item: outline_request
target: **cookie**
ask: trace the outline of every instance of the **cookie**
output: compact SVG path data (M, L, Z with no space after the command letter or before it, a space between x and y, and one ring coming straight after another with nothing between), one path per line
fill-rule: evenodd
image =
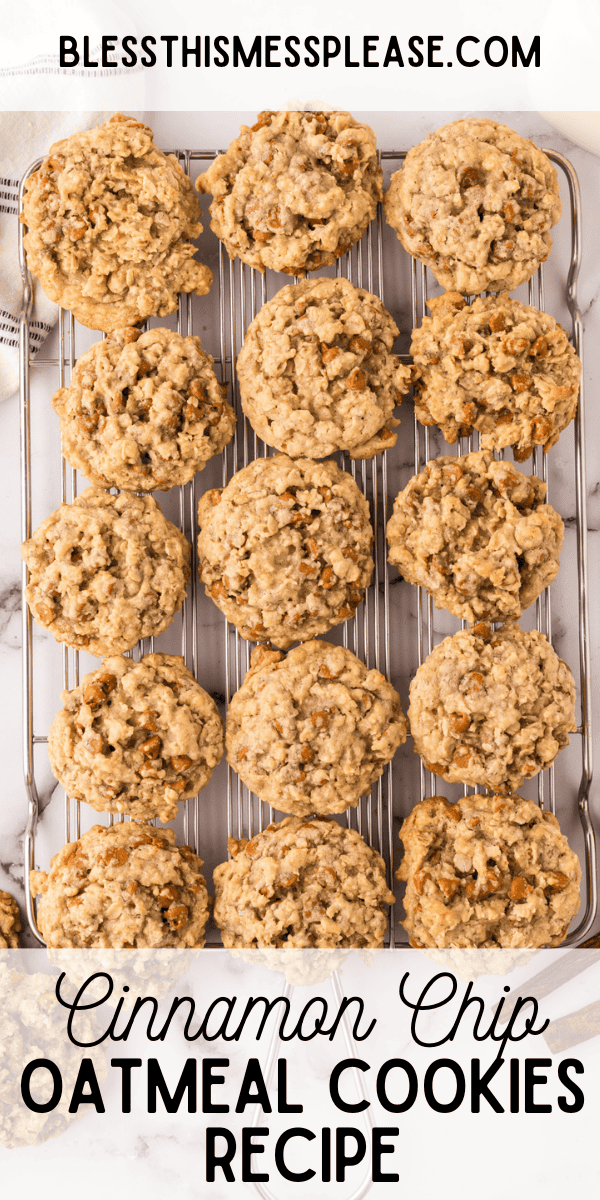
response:
M69 796L86 802L98 811L124 813L136 819L170 821L177 816L178 803L195 795L207 784L223 754L222 723L215 703L186 667L182 657L151 653L138 662L122 656L107 657L100 668L85 676L77 688L62 693L63 708L56 715L49 731L48 752L53 772Z
M293 460L284 454L256 460L235 474L225 488L209 491L199 500L199 572L207 593L247 640L269 641L282 649L320 634L352 616L371 578L373 564L370 549L373 538L367 501L350 475L330 461L318 463L308 459Z
M355 831L323 818L305 821L298 817L289 817L279 823L270 825L250 841L229 839L230 861L219 865L214 872L215 898L214 916L226 947L351 948L382 946L387 926L387 906L394 902L393 893L387 888L384 861Z
M234 694L228 709L226 729L227 758L249 789L274 808L300 816L341 812L357 805L359 798L368 792L400 745L406 740L407 726L397 692L378 670L369 670L350 650L316 639L297 647L286 655L262 646L253 652L250 668L240 689Z
M334 279L315 279L284 287L262 308L250 326L236 364L242 406L256 433L269 445L293 457L304 456L318 459L339 451L349 451L351 458L368 458L396 444L398 422L392 412L410 386L412 373L391 351L399 330L380 299L342 277Z
M387 529L390 562L397 564L405 580L427 589L438 608L444 608L471 623L482 620L503 621L516 619L557 576L564 529L561 518L551 506L544 503L546 485L534 475L526 477L509 463L494 460L490 451L477 451L465 456L443 457L430 461L421 473L413 477L397 497Z
M172 330L154 328L142 333L136 328L119 329L108 338L93 345L76 362L69 387L59 389L52 398L53 407L60 417L63 453L72 466L82 471L94 485L144 492L185 484L201 471L212 456L221 452L233 436L236 420L234 412L224 399L228 386L219 384L214 373L212 357L203 351L199 337L183 337Z
M569 667L559 658L544 635L539 631L523 632L516 623L493 631L485 623L468 630L461 630L438 645L418 669L410 687L409 722L416 749L429 769L449 782L462 782L496 791L514 791L523 781L549 766L569 742L568 732L575 731L575 684Z
M487 118L470 118L450 123L431 133L407 154L403 168L392 175L390 187L384 198L384 214L407 251L430 268L441 286L463 293L512 290L529 279L547 258L553 242L549 231L560 218L562 209L556 170L547 156L530 141L504 125Z
M18 905L10 893L0 890L0 949L20 949L20 940L19 935L22 929Z
M65 1133L71 1123L81 1119L82 1111L70 1111L71 1101L81 1071L82 1053L89 1060L99 1085L106 1079L108 1065L107 1047L103 1037L109 1018L104 1009L99 1010L105 1019L103 1026L97 1008L78 1009L76 1023L78 1046L66 1034L66 1011L56 1000L56 963L52 968L53 973L33 972L33 965L47 966L43 954L38 951L28 957L0 955L0 1010L2 1014L2 1031L0 1069L0 1145L6 1149L38 1146ZM105 967L95 960L77 988L68 992L69 981L62 979L63 995L74 996L89 977ZM26 1106L24 1096L28 1076L37 1110ZM89 1004L94 983L86 989L84 1004ZM56 1071L60 1073L61 1095L55 1087ZM37 1070L40 1061L55 1068ZM112 1004L117 1003L115 987ZM51 1158L58 1152L54 1149L50 1151Z
M301 275L331 264L361 238L376 213L377 202L383 198L382 172L377 159L375 135L370 127L355 121L348 112L263 111L252 127L243 126L225 154L220 155L196 181L198 191L212 194L211 228L224 245L230 258L236 257L262 272L267 267L286 274Z
M24 239L28 268L39 280L48 298L71 311L80 323L90 328L107 332L146 320L150 316L163 317L177 309L179 292L207 294L213 278L210 269L192 258L197 250L191 241L201 234L200 207L191 182L173 155L165 155L154 143L151 129L134 119L117 114L105 124L55 143L39 168L26 181L21 221L28 227Z
M556 816L519 796L468 795L452 805L443 797L433 796L417 804L403 824L400 835L404 845L404 857L395 877L407 883L404 903L406 918L403 923L409 934L411 946L445 948L536 947L560 945L567 935L569 924L579 907L580 862L562 834Z
M76 841L65 845L51 860L50 872L31 871L32 897L42 895L37 914L38 927L49 947L134 948L165 948L200 947L204 945L204 931L209 912L209 898L201 871L202 861L189 847L175 845L175 833L169 829L159 830L148 824L133 821L106 827L95 825Z
M552 316L510 298L507 293L477 299L470 305L456 292L426 301L432 315L424 317L420 328L413 330L411 350L415 366L415 414L424 425L438 425L447 441L453 444L459 436L470 436L474 429L479 430L482 449L498 450L511 446L515 460L524 462L538 444L548 451L576 414L582 364L563 329Z
M22 545L22 556L30 572L25 595L34 619L53 634L56 640L98 656L130 650L140 638L157 635L165 630L182 604L190 574L190 546L182 532L166 519L152 497L121 493L116 495L92 486L80 494L72 504L63 504L43 521L31 538Z

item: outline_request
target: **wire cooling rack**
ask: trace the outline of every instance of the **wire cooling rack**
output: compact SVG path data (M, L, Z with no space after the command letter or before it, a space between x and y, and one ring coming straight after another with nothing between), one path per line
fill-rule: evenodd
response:
M193 546L192 581L184 607L168 631L155 641L157 650L182 654L189 668L224 708L243 681L252 648L207 600L198 580L195 542L197 500L207 488L225 484L241 466L272 451L257 437L241 412L234 366L246 329L262 305L290 279L267 271L266 277L226 255L209 230L200 239L200 258L213 267L214 283L208 298L181 296L177 316L154 324L169 325L185 335L200 334L221 380L227 380L239 420L235 437L223 453L187 486L158 494L164 513L181 527ZM586 498L583 393L577 418L560 439L568 458L561 457L561 496L568 486L571 514L559 578L524 615L523 624L534 625L556 641L574 673L578 690L579 722L568 751L521 791L558 815L561 826L583 861L584 897L578 920L564 945L580 943L591 927L597 911L596 848L589 812L589 795L593 771L587 593ZM327 635L384 673L400 689L405 706L409 678L438 641L461 625L452 615L438 612L425 592L401 581L386 563L385 529L396 492L432 457L448 452L462 454L478 448L477 434L449 448L438 433L418 424L405 400L398 445L375 459L356 463L338 454L339 465L350 472L369 501L375 537L373 581L354 618ZM62 807L48 768L46 731L59 703L59 687L72 688L97 662L33 630L28 607L23 603L23 720L24 774L29 806L25 846L25 883L29 926L42 944L29 891L29 870L96 822L124 819L97 813L65 796ZM21 374L22 538L61 501L71 501L88 483L69 467L48 435L45 420L36 419L37 406L48 409L52 392L68 383L75 360L98 336L78 326L70 313L59 311L58 350L33 357L30 342L32 280L27 270L21 228L19 246L24 292L20 342ZM411 328L423 319L428 292L439 290L428 271L405 253L379 212L360 242L323 275L343 275L381 297L401 328L399 349L405 362ZM402 749L358 807L339 818L355 828L384 856L390 887L398 857L397 833L402 819L419 799L441 792L452 799L473 789L447 785L432 776L407 746ZM192 844L211 867L226 857L226 836L251 836L280 815L251 795L233 770L223 763L201 795L183 805L175 826L179 839ZM568 214L563 219L560 276L560 300L570 311L573 344L582 357L582 324L576 289L581 257L581 212L578 180L570 163L557 152L546 150L567 184ZM547 457L539 448L520 470L536 472L553 489L553 449ZM547 301L543 267L518 296L542 309ZM218 152L174 150L182 166L192 176ZM406 946L406 936L392 907L386 945ZM391 151L380 154L385 173L398 169L406 154ZM156 649L154 638L144 640L132 653L136 659ZM21 206L25 181L42 160L33 163L21 183ZM208 944L219 945L218 930L208 934ZM558 598L559 621L552 621Z

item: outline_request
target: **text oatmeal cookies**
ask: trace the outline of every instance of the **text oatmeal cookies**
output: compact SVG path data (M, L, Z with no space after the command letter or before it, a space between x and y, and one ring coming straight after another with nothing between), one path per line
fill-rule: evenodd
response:
M298 817L289 817L279 823L270 825L250 841L229 839L230 861L219 865L214 871L215 899L214 917L226 947L357 948L382 946L387 924L387 907L394 902L393 893L387 888L384 862L380 855L366 844L358 832L322 818L305 821Z
M413 331L411 349L415 367L415 413L423 425L437 424L450 444L476 429L481 433L480 444L483 449L501 449L511 445L516 461L525 461L536 445L543 445L546 451L553 446L576 413L582 364L563 329L552 316L510 298L507 294L477 299L470 305L457 293L448 293L427 302L432 314L423 318L421 326Z
M389 561L396 564L407 581L427 589L437 605L472 623L481 620L502 621L516 619L554 579L558 571L563 535L563 521L552 507L544 503L546 485L534 475L525 476L509 463L494 460L490 451L481 451L462 456L445 456L429 462L423 472L413 477L395 500L392 518L388 522Z
M52 770L69 796L86 802L98 811L125 813L136 819L171 821L177 814L178 803L194 795L206 785L223 754L222 723L215 703L186 667L181 656L149 654L137 662L122 656L106 657L101 668L86 675L78 687L62 693L63 708L56 715L49 731L48 750Z
M261 308L250 326L236 364L242 406L256 433L269 445L290 455L321 458L340 450L349 451L351 458L368 458L396 444L394 409L410 386L412 371L390 352L399 329L377 296L341 277L334 279L315 279L284 287Z
M547 258L552 244L550 229L561 217L557 172L548 157L529 140L505 126L487 118L470 118L450 123L431 133L407 154L403 168L394 174L384 200L385 216L407 251L430 267L441 286L464 293L511 290L529 279Z
M382 199L382 172L377 160L375 136L370 127L356 122L348 112L263 111L253 127L244 126L225 154L219 156L196 181L198 191L212 193L211 228L224 244L230 258L236 257L263 272L265 267L296 276L328 265L360 239L376 213L377 202Z
M578 858L570 848L555 816L519 796L469 795L452 804L436 795L418 803L404 822L400 834L405 854L396 877L408 884L403 902L407 918L403 923L414 947L465 948L558 946L566 936L570 922L579 909L581 870Z
M175 832L169 829L159 830L148 824L131 821L110 827L94 826L73 843L68 843L51 860L50 872L31 871L32 896L42 895L37 914L38 927L49 947L130 948L202 947L210 902L201 870L202 862L189 846L175 845Z
M254 461L236 473L224 489L212 489L199 500L199 573L211 598L247 640L269 641L282 649L320 634L352 616L370 581L373 565L370 549L373 538L368 503L351 476L329 461L318 463L308 459L293 460L282 454Z
M260 646L252 655L250 668L240 689L233 696L227 713L226 736L227 759L251 791L278 810L299 815L337 813L357 804L360 797L366 794L406 738L407 726L397 692L378 670L369 670L350 650L316 639L305 643L286 654Z
M34 619L53 634L56 640L100 656L131 649L141 637L154 636L165 630L182 604L190 574L190 546L182 532L165 518L153 497L121 493L116 495L92 486L80 494L71 504L63 504L43 521L31 538L22 545L22 555L30 572L25 595Z
M186 483L229 443L235 428L236 416L225 400L227 385L219 384L214 373L212 357L202 350L199 337L184 337L169 329L154 328L142 333L134 327L115 331L110 337L91 346L76 362L69 387L59 389L52 398L53 407L60 417L63 453L72 466L83 471L90 481L99 486L148 492Z
M491 790L514 790L526 779L548 767L569 741L568 733L575 730L575 687L572 673L540 631L523 632L516 623L491 631L490 626L482 623L469 630L462 630L438 644L418 669L410 687L409 721L415 747L429 770L449 781L483 786Z
M20 935L22 928L18 905L10 893L0 890L0 950L7 949L20 949Z

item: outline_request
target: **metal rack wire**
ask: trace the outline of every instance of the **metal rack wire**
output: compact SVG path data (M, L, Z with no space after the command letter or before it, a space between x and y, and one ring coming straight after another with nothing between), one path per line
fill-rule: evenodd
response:
M242 415L233 366L249 323L267 299L288 280L269 273L267 278L237 261L229 262L221 244L210 303L216 323L204 345L213 353L217 374L231 382L232 400L238 413L238 430L223 455L220 482L225 485L234 472L256 457L271 453ZM368 461L350 462L345 455L337 455L340 466L350 471L369 501L375 534L373 582L355 617L329 635L390 678L396 626L391 613L391 587L395 579L386 562L385 529L391 510L389 479L395 450ZM574 498L576 511L579 678L581 711L577 735L581 742L581 773L577 801L584 846L584 913L565 944L580 942L590 929L597 911L596 847L589 811L592 762L589 635L588 631L584 406L582 396L574 433ZM33 500L31 382L33 370L49 367L54 373L54 388L64 386L74 365L80 331L71 314L60 311L58 357L31 356L29 334L33 287L27 270L21 231L19 249L23 281L23 308L21 318L21 435L23 540L31 536ZM25 845L25 880L29 926L41 943L29 889L29 873L34 861L40 801L36 763L37 748L45 745L48 735L36 729L34 687L39 674L29 609L23 603L23 718L24 772L29 808ZM197 575L195 540L197 500L208 485L198 475L191 483L168 494L169 516L178 522L194 548L191 586L181 614L171 628L168 652L180 652L197 678L201 653L203 599ZM370 794L343 818L383 855L393 884L394 837L400 809L398 789L394 790L395 767L390 763ZM339 261L333 273L343 275L387 301L388 281L394 278L385 253L381 211L361 241ZM565 294L572 321L572 342L582 356L582 325L576 289L581 257L581 212L578 180L570 163L555 151L545 151L567 180L572 238ZM273 819L273 811L249 792L234 771L228 767L226 788L227 834L251 837ZM222 689L225 706L240 685L249 664L251 648L223 618ZM417 598L411 671L423 661L441 635L436 635L432 600L423 591L404 584L404 594ZM422 319L432 278L414 259L410 275L412 326ZM200 796L181 806L182 839L206 853L201 834ZM430 431L415 420L412 430L414 472L420 471L432 453ZM181 295L176 327L185 336L199 331L195 300ZM537 802L553 811L557 806L554 766L537 777ZM80 670L79 653L61 646L63 687L77 686ZM552 640L551 595L547 590L535 605L535 625ZM81 805L65 798L65 840L81 835ZM80 489L78 474L61 459L61 500L72 501ZM214 151L173 151L186 171L216 156ZM411 803L441 789L421 762L418 789ZM529 286L529 302L544 308L544 280L542 268ZM394 947L406 944L404 934L391 909L388 945ZM537 448L530 469L548 482L548 458ZM397 170L405 153L388 151L381 154L384 165ZM459 441L454 448L460 455L478 447L476 437ZM154 639L146 639L133 653L136 658L154 650ZM21 184L21 204L25 181L40 161L31 165ZM408 258L394 240L394 254ZM224 843L216 856L225 857Z

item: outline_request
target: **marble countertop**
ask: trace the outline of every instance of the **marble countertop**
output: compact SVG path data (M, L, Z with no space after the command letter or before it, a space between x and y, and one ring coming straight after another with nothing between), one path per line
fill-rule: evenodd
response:
M23 908L22 839L28 813L22 770L21 731L20 510L19 407L16 395L0 406L0 437L5 448L1 488L5 517L0 530L0 659L2 674L0 705L4 752L2 837L0 843L0 887L12 892ZM600 451L600 423L594 412L594 381L600 369L600 321L597 298L600 282L595 267L600 251L600 232L595 213L600 184L600 161L553 130L542 117L530 112L491 114L545 147L555 149L571 160L580 178L583 200L583 264L578 288L585 329L586 444L588 475L588 520L590 639L593 670L600 668L600 611L595 599L600 589L600 538L599 483L596 465ZM550 499L565 520L566 535L560 574L552 588L553 638L556 649L569 663L578 679L577 609L573 449L573 430L567 431L548 456ZM57 505L60 499L59 423L48 402L57 383L55 367L38 368L33 373L32 391L34 526ZM243 120L254 121L254 113L146 113L159 145L165 148L223 149ZM414 668L415 590L404 584L390 589L392 645L391 675L406 704L408 683ZM218 700L223 700L223 618L197 588L197 618L201 682ZM61 793L50 772L43 745L36 754L36 770L42 810L36 860L43 867L66 839ZM373 125L382 149L408 148L435 126L472 113L355 113ZM64 654L47 635L35 633L36 732L45 731L58 706ZM224 828L225 764L221 764L200 800L200 841L208 872L225 855ZM557 814L575 849L582 849L576 801L581 769L580 737L575 737L556 766ZM404 336L399 346L405 349L410 324L409 261L394 241L384 241L386 299ZM569 257L568 217L555 230L555 245L545 271L545 307L569 328L565 294L565 275ZM399 442L388 458L388 490L392 498L414 470L411 406L405 405ZM394 769L394 806L401 818L418 798L418 764L410 744L398 754ZM218 353L218 322L211 296L194 303L194 328L213 355ZM221 463L214 463L196 480L197 494L220 482ZM213 269L218 266L217 243L206 224L201 244ZM455 630L457 623L445 613L435 614L436 636ZM57 356L58 330L53 331L43 351L45 358ZM76 344L77 354L98 336L79 329ZM173 497L160 495L160 503L170 517L178 519ZM591 802L596 821L599 814L598 787L592 783ZM167 632L158 647L176 652ZM101 818L85 810L83 828ZM600 734L600 713L593 703L597 741ZM443 452L443 443L433 438L431 454ZM36 945L31 933L25 933L24 944ZM186 517L188 535L193 535L190 512ZM531 627L534 609L525 618ZM97 665L88 659L83 669Z

